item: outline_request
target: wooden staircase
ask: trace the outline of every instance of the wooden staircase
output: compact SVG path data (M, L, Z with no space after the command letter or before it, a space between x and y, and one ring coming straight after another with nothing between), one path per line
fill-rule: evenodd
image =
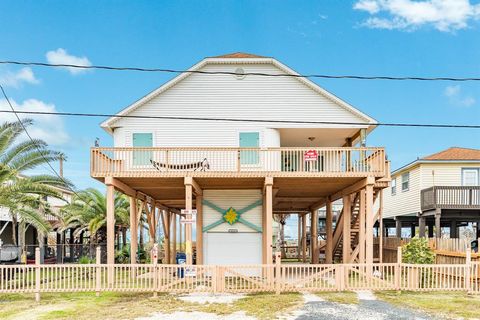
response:
M360 192L351 195L352 199L351 204L351 211L350 239L352 250L352 257L351 261L347 261L343 263L351 263L356 261L358 257L359 244L360 222ZM333 233L333 261L342 261L343 255L343 217L344 210L342 209L337 218L336 225L335 229ZM374 203L381 189L374 189ZM321 252L325 250L325 245L320 247Z
M351 232L350 237L352 246L356 246L358 242L358 237L360 226L359 220L360 212L360 193L356 193L353 197L351 208L352 217L351 220ZM333 253L334 261L341 261L343 252L343 213L344 211L343 208L336 223L336 227L334 231L334 237Z

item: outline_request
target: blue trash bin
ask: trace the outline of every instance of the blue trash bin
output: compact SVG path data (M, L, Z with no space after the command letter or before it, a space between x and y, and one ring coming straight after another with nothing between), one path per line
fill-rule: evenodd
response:
M181 265L185 265L186 263L186 254L182 252L177 252L176 257L176 264ZM177 276L180 278L184 278L185 267L179 267L177 270Z

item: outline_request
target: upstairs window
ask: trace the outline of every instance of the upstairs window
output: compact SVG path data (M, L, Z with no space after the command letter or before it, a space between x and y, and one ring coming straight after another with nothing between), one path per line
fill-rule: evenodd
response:
M476 186L480 185L479 181L480 169L480 168L465 168L463 169L462 170L462 185L465 186Z
M402 174L402 191L408 191L409 189L409 172Z
M396 195L396 189L397 185L396 182L396 178L393 178L391 182L391 195Z

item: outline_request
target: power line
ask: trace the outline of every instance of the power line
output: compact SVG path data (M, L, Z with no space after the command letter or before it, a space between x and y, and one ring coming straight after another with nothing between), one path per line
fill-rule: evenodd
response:
M49 160L46 157L43 151L38 145L36 141L32 138L23 122L17 114L22 112L17 112L10 101L2 85L0 85L0 88L4 97L11 109L11 113L15 114L15 115L17 119L27 136L31 141L44 160L51 170L63 183L65 187L78 197L78 198L83 200L81 196L72 188L70 186L68 182L60 175L59 174L51 164ZM90 206L89 202L84 201L86 204Z
M170 116L157 116L135 115L125 115L94 113L53 112L33 111L18 111L0 110L0 113L11 113L35 115L54 115L63 116L86 117L107 117L126 118L149 119L178 120L211 121L240 122L267 123L299 124L314 124L337 125L357 125L361 126L370 125L396 127L415 127L438 128L452 128L475 129L480 129L480 125L441 124L427 123L395 123L381 122L377 123L359 122L320 121L279 120L255 119L225 118L192 117Z
M9 60L0 61L0 64L4 64L28 66L35 66L60 68L94 69L116 71L158 72L163 73L173 73L177 74L184 73L211 75L224 75L247 76L247 75L269 77L283 77L306 78L337 79L370 80L384 80L405 81L409 80L420 81L452 81L457 82L480 81L480 77L429 77L407 76L371 76L349 75L308 74L293 74L281 73L277 74L258 72L249 72L241 73L225 71L184 70L165 68L128 67L119 67L103 65L90 65L64 64L56 64L40 62L33 62Z

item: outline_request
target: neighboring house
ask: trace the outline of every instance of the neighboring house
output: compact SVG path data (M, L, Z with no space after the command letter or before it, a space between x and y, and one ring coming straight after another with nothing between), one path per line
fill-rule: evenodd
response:
M376 127L376 121L306 78L297 77L297 73L276 59L241 53L237 53L204 59L189 69L118 113L119 117L112 117L100 125L113 137L113 148L91 148L91 175L107 185L108 201L112 201L113 189L145 202L151 216L155 207L166 228L166 244L177 238L170 235L172 214L178 215L181 209L197 208L196 232L197 264L256 264L272 262L273 215L283 213L304 215L302 238L306 238L306 216L310 217L312 225L317 226L318 209L343 197L349 202L361 201L351 195L366 189L367 226L373 226L372 202L378 190L387 186L389 174L384 149L380 147L365 147L366 136ZM113 263L113 212L109 210L107 227L109 234L108 248L109 262ZM317 263L319 254L316 241L312 241L312 261ZM363 247L373 241L372 233L368 232ZM269 77L247 73L275 74L284 76ZM349 260L354 248L353 241L351 250L343 250ZM318 239L317 228L313 227L312 238ZM187 230L187 260L189 252L189 230ZM346 241L350 242L351 234L347 229ZM134 230L132 239L134 249L136 240ZM132 222L136 213L132 211Z
M480 226L480 150L457 147L453 147L442 151L416 160L392 172L390 188L384 189L384 218L391 218L385 220L386 227L397 227L396 237L402 235L401 227L408 227L412 230L403 234L415 234L415 227L420 227L419 232L421 236L425 234L425 224L428 228L428 236L433 237L434 229L439 230L445 227L450 229L450 237L458 238L458 227L474 222L478 231ZM441 236L439 231L436 236Z
M2 259L6 258L7 252L5 248L13 245L12 231L13 233L12 222L12 216L8 209L0 206L0 241L2 244L3 250ZM17 240L19 244L25 247L27 251L31 254L34 252L34 248L38 245L38 238L36 229L28 224L26 226L24 237L20 237L19 225L18 221L15 230L17 233ZM46 198L48 204L53 212L57 212L71 201L73 193L71 190L58 187L54 187L62 196L64 200L48 196ZM53 225L56 220L55 216L47 214L45 218ZM56 240L56 234L52 233L52 237Z

